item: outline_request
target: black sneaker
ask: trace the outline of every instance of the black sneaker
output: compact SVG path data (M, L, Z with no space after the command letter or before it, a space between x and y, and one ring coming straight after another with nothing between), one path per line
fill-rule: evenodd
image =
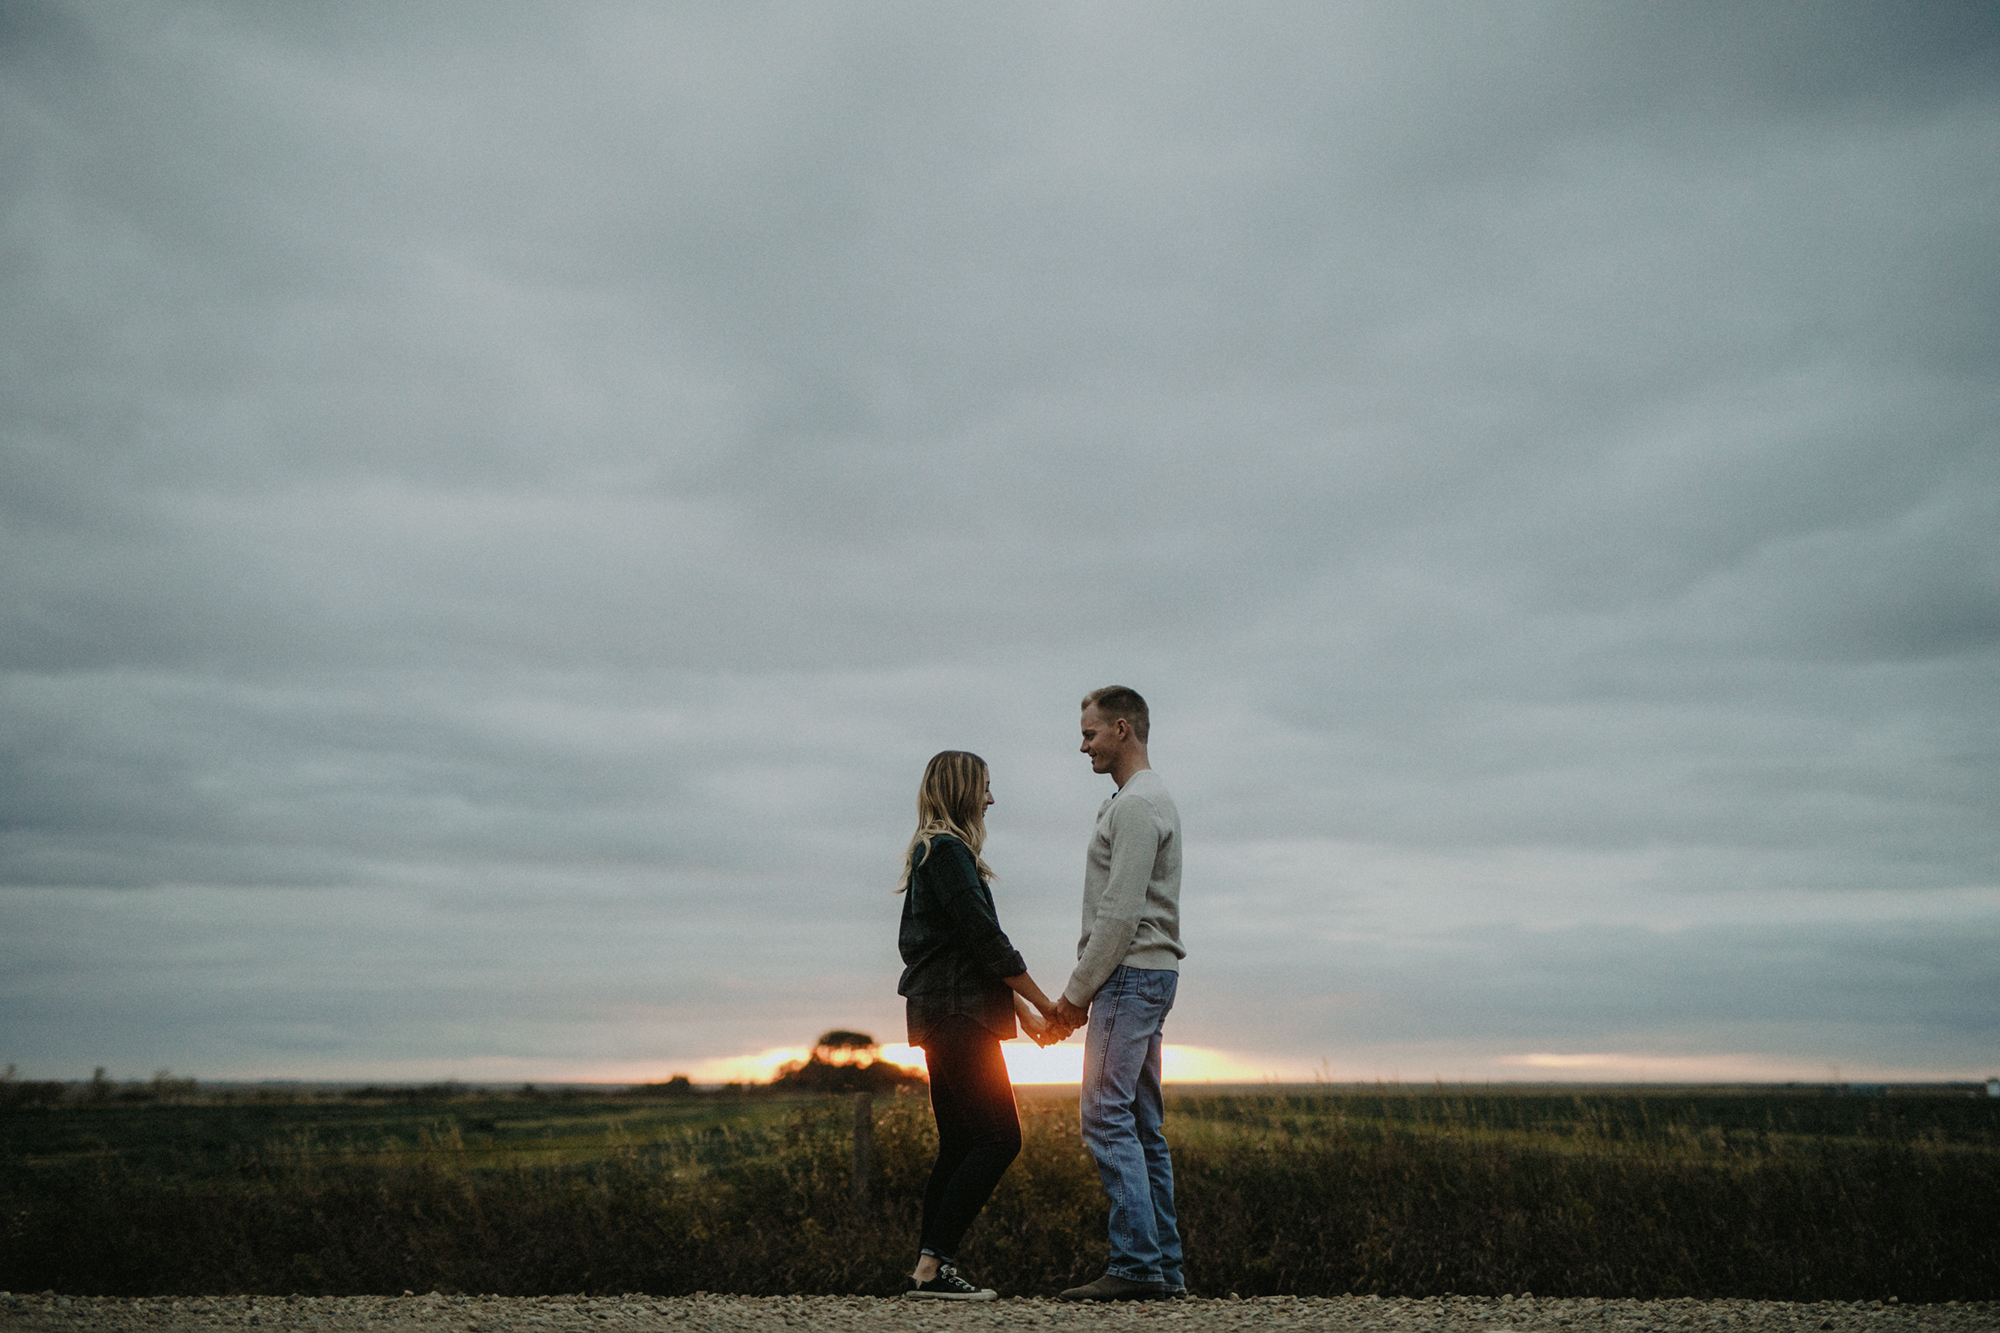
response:
M967 1301L991 1301L997 1298L996 1290L975 1287L960 1276L953 1265L941 1264L937 1276L927 1282L919 1283L913 1276L908 1279L908 1287L902 1294L907 1298Z

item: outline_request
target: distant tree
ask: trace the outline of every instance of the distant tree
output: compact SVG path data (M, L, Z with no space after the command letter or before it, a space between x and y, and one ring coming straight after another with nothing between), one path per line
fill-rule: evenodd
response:
M824 1062L832 1064L847 1064L861 1062L872 1062L879 1047L872 1035L848 1030L834 1030L822 1034L815 1045L813 1055Z
M9 1063L0 1078L0 1106L33 1105L54 1106L62 1104L67 1098L70 1091L69 1086L59 1081L22 1081L17 1078L17 1066Z
M807 1062L792 1062L782 1066L772 1080L773 1087L820 1092L862 1092L891 1091L899 1087L925 1083L923 1073L878 1058L879 1045L870 1034L835 1029L820 1035Z
M193 1078L175 1079L170 1069L163 1068L156 1071L147 1091L151 1099L164 1102L180 1102L193 1100L198 1094L198 1081Z

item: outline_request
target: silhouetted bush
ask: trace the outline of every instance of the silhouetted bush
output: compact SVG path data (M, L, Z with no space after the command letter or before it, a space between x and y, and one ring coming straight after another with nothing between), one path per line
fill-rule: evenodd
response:
M924 1086L928 1082L924 1072L901 1066L877 1058L878 1044L872 1035L848 1030L834 1030L820 1035L806 1062L789 1062L779 1069L771 1083L774 1091L824 1093L890 1093L902 1088Z
M774 1091L849 1094L859 1092L892 1093L900 1087L923 1087L927 1080L917 1071L880 1060L871 1063L838 1065L810 1059L802 1065L786 1068L775 1076L773 1083Z

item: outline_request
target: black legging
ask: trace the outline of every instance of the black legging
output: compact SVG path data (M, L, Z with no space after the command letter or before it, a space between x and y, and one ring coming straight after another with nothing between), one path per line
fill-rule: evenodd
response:
M1021 1147L1021 1132L1009 1077L996 1035L968 1017L953 1015L937 1023L924 1042L933 1109L939 1136L939 1151L925 1194L921 1239L922 1251L948 1262L954 1260L960 1241Z

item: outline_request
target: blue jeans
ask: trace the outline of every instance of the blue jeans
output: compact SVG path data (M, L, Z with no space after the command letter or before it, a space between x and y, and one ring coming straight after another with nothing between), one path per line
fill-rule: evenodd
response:
M1090 1005L1081 1088L1081 1134L1094 1157L1110 1201L1110 1273L1128 1280L1163 1283L1171 1290L1184 1289L1183 1258L1173 1198L1173 1173L1168 1147L1161 1130L1163 1116L1161 1065L1163 1024L1176 995L1178 972L1121 966L1114 970Z

